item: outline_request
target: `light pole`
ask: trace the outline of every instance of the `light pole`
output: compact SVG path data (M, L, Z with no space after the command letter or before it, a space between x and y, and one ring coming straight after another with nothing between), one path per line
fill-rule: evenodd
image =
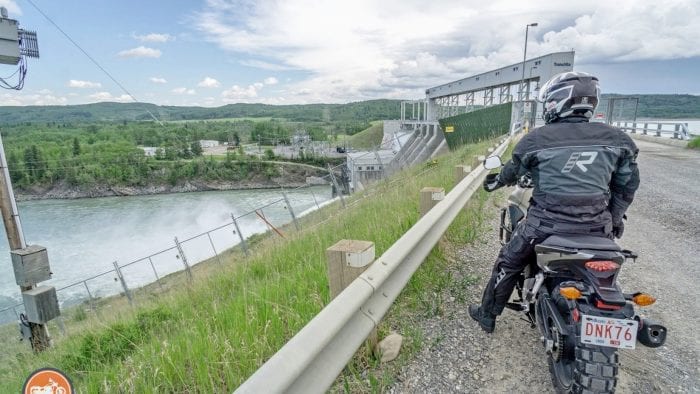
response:
M525 67L527 51L528 35L528 31L529 27L534 27L538 26L538 23L533 23L526 25L526 33L525 38L524 53L522 67L522 75L520 83L520 85L519 100L523 100L526 99L524 92L524 85Z
M522 103L522 116L521 120L522 124L521 126L525 133L527 133L529 129L529 120L526 111L525 104L525 100L528 98L525 91L525 84L524 80L525 74L525 68L527 52L528 33L529 27L536 27L539 23L531 23L526 25L526 29L524 51L522 67L522 71L520 85L519 99ZM528 85L527 93L529 93L529 87Z

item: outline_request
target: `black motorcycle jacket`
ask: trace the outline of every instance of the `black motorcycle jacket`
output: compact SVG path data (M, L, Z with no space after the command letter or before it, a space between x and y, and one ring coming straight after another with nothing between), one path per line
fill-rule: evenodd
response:
M631 138L619 129L602 123L589 123L587 118L575 116L565 118L538 128L523 137L515 147L511 159L504 167L499 177L501 182L507 185L514 185L520 177L527 172L531 173L534 185L528 216L545 226L560 226L577 232L602 227L608 232L612 224L619 223L630 204L639 185L639 174L636 161L638 150Z

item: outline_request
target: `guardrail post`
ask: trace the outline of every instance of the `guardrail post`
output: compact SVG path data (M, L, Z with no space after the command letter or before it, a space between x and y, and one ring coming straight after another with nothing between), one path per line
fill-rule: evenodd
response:
M673 134L673 138L676 139L678 139L680 136L680 125L678 124L676 124L675 127Z
M471 172L471 167L466 165L458 165L454 167L454 174L455 184L459 183L465 177Z
M282 192L286 205L286 207L288 210L295 226L296 230L299 231L300 227L296 217L294 213L293 209L285 192Z
M351 283L371 265L375 258L375 248L374 243L370 241L354 240L341 240L326 250L327 262L327 270L331 301L339 294ZM367 345L372 353L378 341L377 330L376 326L367 337Z
M643 135L647 135L647 133L648 123L644 123L643 134Z
M119 266L117 262L115 261L114 260L113 264L115 268L115 271L127 297L130 305L131 306L133 307L133 301L132 296L126 283Z
M420 193L420 211L421 217L423 216L439 202L445 198L445 192L444 188L432 187L424 187Z
M477 157L476 154L473 158L471 167L474 169L478 168L478 167L485 161L486 157L482 155L478 155Z
M241 232L238 224L234 214L232 213L231 212L231 216L235 229L234 233L237 233L240 239L243 250L246 256L249 256L249 253L247 244L245 238Z
M193 279L192 273L186 257L179 241L177 237L175 237L174 240L179 254L177 255L180 257L187 272L189 280L192 281Z
M662 136L661 135L662 125L660 122L657 126L656 135L658 137Z

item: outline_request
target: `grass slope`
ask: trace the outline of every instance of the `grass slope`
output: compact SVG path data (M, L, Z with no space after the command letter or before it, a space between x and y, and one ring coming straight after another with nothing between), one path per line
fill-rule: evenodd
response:
M360 150L365 149L372 149L378 146L382 142L383 136L383 121L372 121L370 127L360 132L349 137L347 141L350 147Z
M14 345L5 348L0 373L0 386L11 392L18 392L29 373L39 367L52 366L66 371L81 392L229 392L238 386L329 302L325 250L342 238L374 241L378 257L418 220L419 190L426 186L444 187L448 193L454 184L453 169L455 165L470 162L473 155L485 153L486 143L465 147L432 163L409 169L348 199L348 208L344 209L337 203L302 218L303 232L297 233L288 228L285 239L270 235L251 240L253 254L245 260L236 251L229 251L218 266L215 260L195 266L195 281L190 285L182 274L172 279L166 291L160 292L154 287L141 291L138 297L138 308L129 309L122 298L108 302L96 312L68 313L68 337L56 336L57 344L49 351L36 356ZM434 297L446 286L454 286L456 292L467 283L454 283L443 267L451 258L438 246L414 276L380 330L397 329L408 336L405 355L420 348L421 334L413 329L409 322L401 322L402 308L416 308L431 313L439 312L440 302ZM456 243L469 241L477 232L479 205L459 215L446 236ZM370 367L374 360L360 356L350 366L350 372ZM390 378L381 376L370 379L374 387L383 387ZM344 386L354 387L358 379L344 378Z

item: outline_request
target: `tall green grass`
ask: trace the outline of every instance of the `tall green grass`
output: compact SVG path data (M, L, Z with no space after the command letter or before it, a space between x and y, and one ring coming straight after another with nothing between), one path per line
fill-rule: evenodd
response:
M286 240L275 236L261 237L254 241L253 255L245 261L224 258L225 264L220 269L210 262L210 269L195 270L195 281L191 284L182 279L167 292L141 301L136 310L101 308L99 315L90 313L79 331L71 329L69 337L59 339L51 350L37 356L19 353L0 368L0 387L9 392L18 392L29 373L43 365L63 369L81 392L226 392L236 388L329 302L325 250L341 239L373 240L378 257L418 220L419 190L426 186L442 186L449 192L454 183L453 165L471 162L472 155L484 153L487 143L469 146L439 159L437 164L416 166L349 198L347 210L337 203L302 218L302 233L287 232ZM403 293L408 295L398 302L406 308L417 308L427 314L440 313L440 302L432 299L436 289L454 286L456 295L463 283L456 283L443 267L453 258L451 252L437 247ZM473 217L463 213L448 231L447 238L458 242L472 238ZM410 348L419 348L421 334L409 335ZM400 328L404 333L413 329L409 324Z
M688 143L687 147L693 149L700 149L700 137L696 137L689 142Z

